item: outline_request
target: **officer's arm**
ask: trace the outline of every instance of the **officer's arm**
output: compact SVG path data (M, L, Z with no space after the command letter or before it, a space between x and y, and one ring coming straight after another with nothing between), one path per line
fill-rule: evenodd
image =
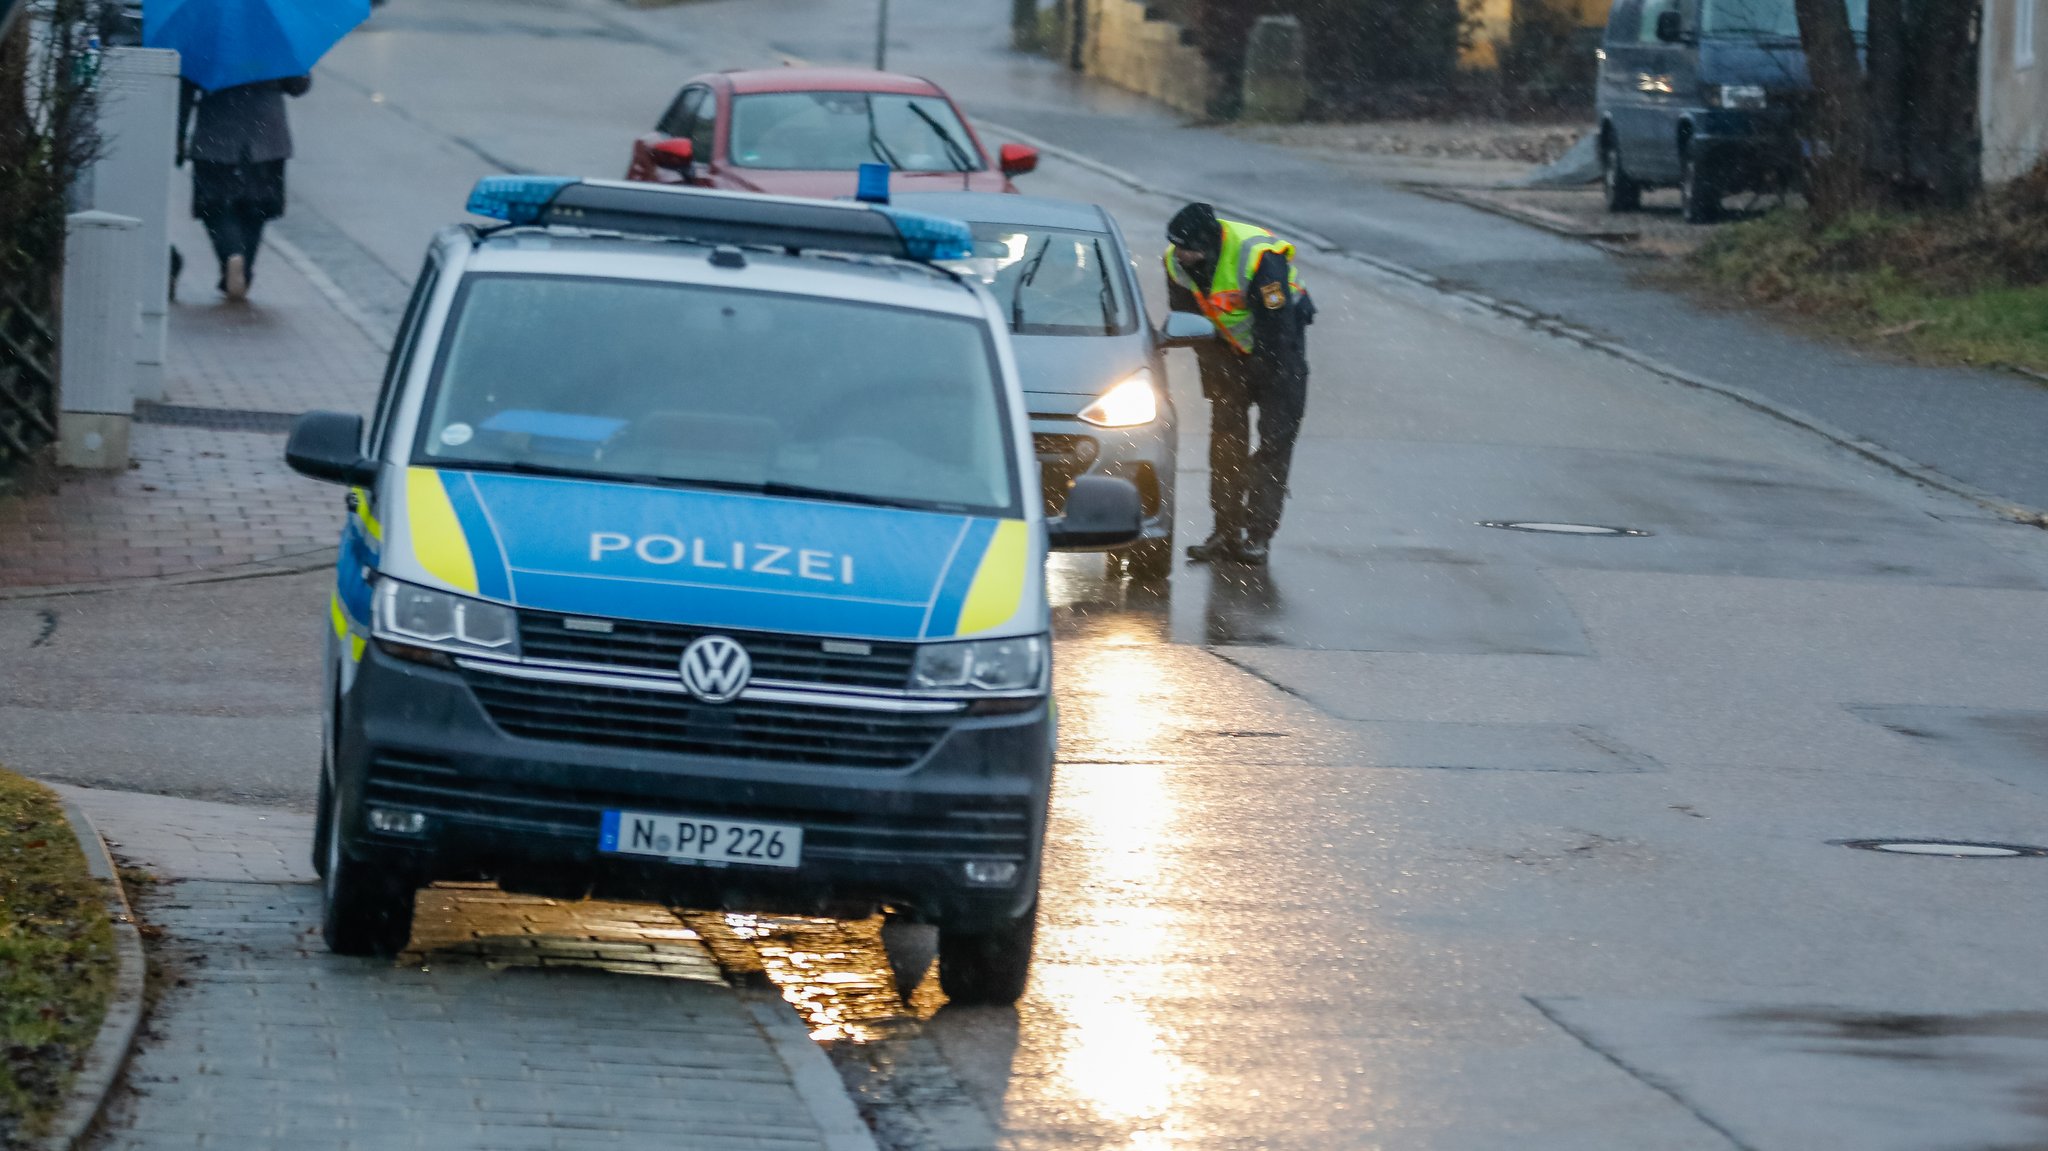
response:
M1297 338L1298 324L1294 311L1296 305L1289 290L1290 261L1278 252L1268 252L1261 260L1248 288L1245 304L1252 314L1254 347L1274 350L1292 345Z
M1168 306L1171 311L1199 313L1200 307L1193 292L1179 283L1168 280Z

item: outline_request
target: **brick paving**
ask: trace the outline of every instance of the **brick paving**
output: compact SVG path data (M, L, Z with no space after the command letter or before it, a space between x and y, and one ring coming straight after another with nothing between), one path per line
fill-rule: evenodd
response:
M858 1132L825 1135L795 1072L763 1029L759 1007L733 992L696 933L662 908L512 897L482 886L444 886L422 893L412 951L397 964L332 957L317 938L319 894L305 859L312 821L298 813L67 787L122 855L163 879L140 898L145 918L166 932L159 951L171 978L102 1140L101 1151L161 1151L174 1148L426 1148L491 1151L643 1145L707 1151L845 1151L874 1145Z
M283 465L281 434L136 422L132 434L133 468L121 474L60 472L56 491L0 496L0 590L61 587L176 575L314 558L334 545L343 512L336 489L296 476ZM373 404L384 358L380 346L330 303L296 266L266 249L250 304L229 306L217 298L203 234L189 219L173 218L173 238L189 258L179 300L170 311L164 403L188 408L293 413L320 407L367 412Z

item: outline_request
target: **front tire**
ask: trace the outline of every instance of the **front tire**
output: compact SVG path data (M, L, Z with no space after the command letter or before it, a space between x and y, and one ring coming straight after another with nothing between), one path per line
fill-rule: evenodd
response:
M938 948L939 977L942 990L953 1003L967 1005L1009 1006L1021 998L1027 985L1035 936L1037 906L1035 902L1021 917L1003 922L992 929L970 934L941 927Z
M352 858L343 847L340 800L323 779L323 796L327 810L323 831L325 862L323 881L323 935L330 951L340 955L388 958L398 955L409 941L413 922L415 885L409 876L376 862Z
M1601 151L1603 185L1607 210L1614 213L1633 212L1641 209L1642 185L1628 175L1622 165L1618 144L1609 138L1603 145Z
M1708 224L1720 219L1722 193L1692 151L1688 148L1681 161L1680 195L1684 220L1690 224Z
M319 782L312 854L312 862L316 875L324 879L328 872L329 864L328 860L332 833L334 799L329 766L323 753L323 763Z
M1155 584L1165 582L1170 579L1174 566L1175 555L1172 537L1170 533L1165 539L1144 540L1122 551L1109 553L1108 566L1111 579L1127 574L1133 581L1143 584Z

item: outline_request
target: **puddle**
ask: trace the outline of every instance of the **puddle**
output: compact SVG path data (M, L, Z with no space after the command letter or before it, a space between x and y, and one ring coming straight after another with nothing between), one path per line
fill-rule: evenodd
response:
M718 983L725 981L717 961L695 930L659 906L588 901L571 901L507 894L488 884L442 884L421 891L417 897L414 932L404 959L421 968L477 964L496 970L511 968L580 969Z

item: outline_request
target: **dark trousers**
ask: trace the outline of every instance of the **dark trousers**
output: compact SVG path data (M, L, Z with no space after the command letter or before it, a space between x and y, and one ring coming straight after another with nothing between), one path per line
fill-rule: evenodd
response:
M1277 532L1283 510L1293 451L1305 409L1307 374L1305 366L1274 366L1255 358L1204 357L1201 363L1204 395L1211 401L1210 496L1217 532L1226 536L1240 533L1253 542L1266 543ZM1257 446L1252 444L1252 409L1257 408Z
M259 207L238 204L223 206L201 217L224 275L226 262L232 255L244 256L245 271L251 279L264 228L269 216Z
M265 223L282 215L285 207L285 162L281 160L257 162L214 162L194 159L193 164L193 213L205 226L224 276L227 259L238 254L244 258L245 270L252 274Z

